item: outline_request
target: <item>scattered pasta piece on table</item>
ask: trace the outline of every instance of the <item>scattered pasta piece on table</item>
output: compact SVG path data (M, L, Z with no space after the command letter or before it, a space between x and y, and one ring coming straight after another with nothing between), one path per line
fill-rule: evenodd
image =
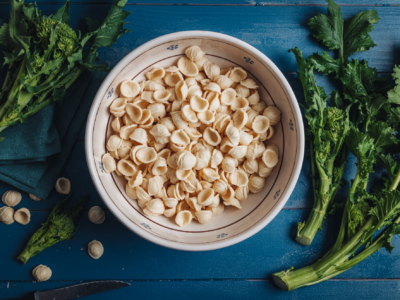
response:
M50 279L52 275L52 272L50 268L44 265L38 265L32 272L33 277L39 282L41 282L46 281Z

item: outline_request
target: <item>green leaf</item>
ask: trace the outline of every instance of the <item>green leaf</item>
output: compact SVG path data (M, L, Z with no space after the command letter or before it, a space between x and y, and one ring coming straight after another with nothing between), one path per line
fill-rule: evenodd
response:
M398 85L393 88L393 89L388 92L388 98L390 103L399 104L400 104L400 85Z
M385 80L378 77L377 69L368 67L368 62L364 60L360 61L356 60L351 60L343 70L341 80L344 86L344 94L346 99L350 100L351 103L358 103L357 106L359 110L358 120L356 121L361 122L366 117L372 117L376 116L387 101L380 93L383 92L385 93L387 88L385 84Z
M70 7L69 0L65 0L65 5L59 9L57 13L52 17L53 20L58 21L62 23L69 24L70 15L69 14Z
M392 157L389 153L385 155L381 153L377 157L377 163L383 167L386 171L391 181L395 179L395 172L397 165L397 163Z
M35 7L32 3L28 3L23 6L23 12L24 14L28 19L33 21L35 18L36 13L35 8Z
M24 1L10 0L10 10L9 31L10 37L15 45L19 45L24 48L25 52L29 52L29 43L27 45L27 41L29 42L29 39L26 39L25 35L27 31L27 25L24 19L23 9Z
M319 88L316 84L315 79L313 72L313 68L309 65L303 57L302 52L297 47L288 51L292 52L295 56L299 70L299 72L297 72L297 76L301 81L305 97L306 105L307 109L311 109L317 111L325 107L326 107L326 101L327 97L325 93L323 88Z
M343 47L343 58L347 61L348 57L357 52L362 51L366 51L372 47L376 46L372 40L369 34L375 27L370 24L377 24L379 20L378 16L378 12L375 10L368 10L360 13L344 22Z
M99 61L97 52L89 51L91 52L86 52L85 55L83 62L83 66L88 70L92 72L93 71L105 72L109 72L110 71L110 67L105 63L97 64L98 60Z
M393 249L394 249L394 247L392 243L392 238L396 235L400 234L400 224L396 224L392 226L391 226L385 230L385 239L382 245L390 254Z
M20 49L20 50L16 52L16 55L3 51L4 57L4 65L9 64L13 63L12 62L20 60L24 55L25 51L22 49Z
M331 106L338 107L336 108L343 109L343 101L340 96L338 92L335 90L333 91L332 91L330 99Z
M340 79L345 87L347 92L351 95L352 98L356 99L360 97L367 96L367 91L363 84L362 79L363 78L361 73L364 68L361 67L361 63L357 60L353 60L352 62L348 63L348 65L343 69L343 73Z
M327 52L323 51L323 55L318 54L320 53L315 53L307 59L318 71L323 73L324 75L328 75L332 73L336 73L336 78L338 78L339 71L340 65L339 66L339 61L332 58Z
M390 124L392 124L396 125L400 123L400 107L396 107L394 108L390 108L389 112L388 113L388 118L387 122Z
M128 23L123 20L132 12L125 11L121 8L123 8L126 2L127 1L115 0L111 8L103 22L94 38L93 42L92 47L111 47L115 43L117 43L118 38L131 30L123 29L124 25Z
M368 174L373 172L373 166L375 162L375 143L373 138L369 134L365 134L361 132L352 125L349 130L345 139L346 145L351 152L357 157L358 161L358 170L361 176L360 175L361 180L366 180Z
M0 28L0 44L5 46L8 47L10 46L10 40L11 38L9 32L9 27L7 23L3 23L1 27ZM2 21L0 19L0 25Z
M360 144L365 145L361 148L373 149L374 147L374 141L367 135L361 132L356 128L353 126L351 126L348 132L346 139L346 144L348 148L354 155L359 156L359 151L358 147Z
M68 68L69 66L69 70L70 69L74 68L76 62L82 62L82 52L81 50L79 51L74 53L67 58L67 59L69 63Z
M388 98L390 103L399 104L400 104L400 66L395 66L394 71L393 75L392 73L393 78L395 81L396 85L393 89L388 92Z
M400 85L400 66L395 66L393 71L395 72L392 75L393 79L395 80L395 84L398 85Z
M374 146L377 153L380 153L384 151L386 147L390 146L391 145L397 144L397 142L394 135L395 133L395 129L389 126L387 123L379 121L380 122L373 122L370 126L370 134L374 139Z
M372 47L376 46L368 33L375 27L370 24L376 24L379 20L377 10L364 11L349 19L343 22L340 6L335 3L331 0L327 0L328 4L328 14L326 15L318 13L318 15L310 19L308 23L315 37L319 40L323 42L325 46L332 50L340 50L340 58L342 63L345 63L351 55L359 51L365 51Z
M396 190L385 194L385 196L375 201L375 206L370 210L369 214L375 216L378 220L382 226L391 224L391 219L395 216L400 212L400 192Z
M113 3L116 3L117 6L123 8L128 1L129 0L118 0Z
M379 93L383 91L385 91L386 85L386 78L383 77L381 78L378 77L378 72L376 68L373 68L369 67L368 63L366 60L362 60L359 65L359 69L358 73L361 77L361 81L365 88L368 94Z
M325 46L332 50L340 48L342 44L343 22L340 6L335 3L331 0L327 0L328 4L328 15L326 15L319 13L308 21L308 24L315 37L319 40L323 42Z
M95 19L90 17L86 17L85 19L88 26L88 32L91 32L95 31L99 29L101 25L98 19Z
M375 99L370 106L367 106L366 109L368 113L368 114L371 118L377 115L380 110L385 103L387 103L387 99L381 95L377 95Z

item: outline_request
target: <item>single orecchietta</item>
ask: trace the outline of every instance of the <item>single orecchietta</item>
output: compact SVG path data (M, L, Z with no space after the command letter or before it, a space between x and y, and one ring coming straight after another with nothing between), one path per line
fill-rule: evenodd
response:
M0 208L0 222L2 222L7 225L14 223L14 209L10 207L6 206Z
M30 222L31 218L31 214L29 210L26 208L22 208L18 210L17 210L14 215L14 220L18 223L22 225L26 225Z
M145 215L152 217L162 215L175 218L176 225L185 226L195 219L201 224L209 222L213 217L223 213L225 206L233 206L239 209L249 193L260 193L265 185L265 181L279 161L279 149L273 144L264 143L273 137L275 131L273 126L280 122L281 112L276 106L267 106L265 102L261 101L257 82L248 76L247 72L241 67L221 68L207 59L204 52L197 46L191 46L186 51L186 55L179 58L176 65L167 68L157 67L146 73L147 80L139 83L127 79L120 86L120 97L113 100L110 106L110 112L114 117L111 123L113 134L107 139L106 147L108 151L102 158L103 169L107 173L113 172L126 179L125 192L131 199L137 200Z
M71 189L71 184L69 179L62 177L56 181L55 188L58 193L67 195L68 194L70 193Z
M2 197L2 202L8 206L13 207L19 204L22 198L22 197L21 193L18 192L13 190L9 190L4 193Z
M29 194L30 199L34 200L35 201L41 201L42 199L30 193Z
M102 224L105 220L105 213L101 207L97 206L93 206L89 211L88 216L90 221L95 224Z
M39 282L41 282L46 281L50 279L52 275L52 272L50 268L44 265L38 265L32 272L33 277Z
M88 244L88 254L94 259L98 259L102 256L104 252L104 248L101 242L94 240Z

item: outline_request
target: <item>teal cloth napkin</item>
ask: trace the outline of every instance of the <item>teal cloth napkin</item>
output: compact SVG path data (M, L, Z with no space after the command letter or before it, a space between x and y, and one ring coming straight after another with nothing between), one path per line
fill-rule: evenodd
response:
M61 142L57 130L53 123L54 109L55 104L51 104L40 111L31 117L25 122L16 126L12 126L6 129L1 135L5 138L4 142L0 143L0 165L5 164L40 162L45 161L47 157L52 155L61 151Z
M85 72L79 78L68 90L62 103L50 105L22 123L6 129L2 134L6 139L0 145L0 180L10 184L21 190L31 193L43 199L47 197L53 188L63 169L74 146L81 129L85 122L94 97L99 87L107 74L103 73L93 73Z

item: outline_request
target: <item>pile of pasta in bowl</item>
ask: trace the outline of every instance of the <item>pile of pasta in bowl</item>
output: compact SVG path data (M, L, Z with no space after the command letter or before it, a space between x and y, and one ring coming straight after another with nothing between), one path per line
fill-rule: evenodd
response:
M127 196L137 201L144 214L151 217L162 215L174 219L177 225L184 226L188 224L194 219L201 224L209 222L213 217L223 213L225 206L231 206L241 209L249 193L259 193L264 188L266 179L279 161L279 150L274 144L266 142L274 135L274 127L280 120L280 111L274 106L267 106L260 98L256 81L248 77L244 68L236 67L222 69L207 59L204 52L197 46L192 46L185 50L186 55L179 58L177 65L166 68L156 67L146 74L147 80L140 83L130 80L123 81L120 85L120 97L113 100L109 110L114 117L111 123L113 134L108 138L106 146L108 152L102 156L103 167L106 173L114 172L119 176L123 176L127 180L125 189Z

